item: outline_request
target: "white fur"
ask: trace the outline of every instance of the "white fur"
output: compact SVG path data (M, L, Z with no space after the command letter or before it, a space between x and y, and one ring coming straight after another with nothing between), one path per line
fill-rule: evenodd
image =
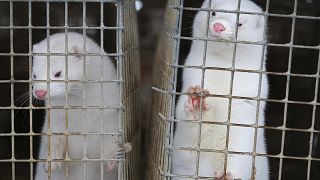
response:
M77 80L80 82L69 82L67 86L63 81L67 79L66 74L66 60L64 56L51 55L49 74L51 80L63 80L49 83L43 82L33 82L33 95L36 90L47 90L49 85L50 96L50 100L45 99L47 107L53 106L51 110L47 110L44 126L42 132L47 133L49 128L51 133L63 133L66 131L72 133L114 133L118 132L118 109L76 109L71 107L83 107L119 106L119 89L117 83L84 83L80 81L84 79L95 81L102 80L117 80L115 68L108 57L75 55L68 54L68 80ZM86 157L88 159L99 159L101 155L105 158L114 158L116 152L118 148L117 141L119 136L115 135L88 135L84 136L80 135L72 135L68 136L60 135L52 135L50 139L50 154L48 149L49 144L47 137L42 135L39 159L49 159L48 155L51 154L51 159L58 159L63 160L66 158L73 160L80 160ZM84 162L73 162L63 163L55 162L51 163L51 179L60 180L65 179L66 169L68 167L68 178L76 180L85 179L100 179L101 171L99 161L86 162L84 171ZM47 80L47 66L48 60L46 55L42 56L35 55L33 59L33 73L35 80ZM68 45L67 49L69 53L84 53L83 43L84 38L81 34L73 33L68 33ZM65 33L59 33L50 36L50 53L65 53ZM35 175L35 180L42 180L47 179L48 175L46 171L48 164L43 162L37 163L37 171ZM87 53L100 53L100 47L91 39L85 37ZM104 173L104 180L113 180L117 179L117 168L109 172L106 171L108 161L105 161L102 168ZM45 39L34 46L33 53L47 53L47 43L48 39ZM58 78L54 77L54 74L62 70L62 75ZM71 108L68 111L62 108L68 104ZM85 62L86 73L83 73L83 63ZM65 97L68 93L68 101L66 104ZM85 99L83 96L85 90Z
M234 40L235 38L237 15L232 13L216 12L216 17L210 14L209 25L207 26L207 22L208 13L205 11L199 11L196 16L193 27L193 37L207 38L206 27L208 28L208 38L215 39ZM257 101L241 99L232 99L230 121L233 123L250 125L255 124L256 118L256 111L259 107L259 112L258 125L264 125L264 115L265 103L261 102L257 108ZM232 67L232 62L234 47L234 43L208 41L205 67L217 67L228 68ZM243 24L238 31L237 40L243 41L258 42L264 40L264 26L265 21L263 16L241 14L238 21ZM243 44L238 43L236 50L235 68L249 70L260 70L261 62L263 51L263 46ZM223 125L202 124L200 149L207 149L224 150L226 146L227 127ZM229 133L229 143L228 150L239 152L253 152L255 128L232 126ZM226 95L230 94L231 71L206 69L204 79L204 89L208 89L211 94L222 95ZM235 72L234 77L232 95L244 97L258 97L259 81L259 73ZM214 177L214 173L224 171L225 156L223 153L211 152L200 152L199 176L210 177ZM195 123L188 123L178 122L174 137L174 147L190 147L197 148L199 126ZM235 179L239 179L246 180L251 179L252 160L252 156L229 154L227 158L227 172L231 173ZM196 159L197 155L196 151L175 151L173 154L173 161L172 168L174 174L189 175L196 175ZM203 112L201 121L226 122L228 118L228 109L229 101L227 98L209 97L205 99L211 110ZM185 62L185 65L194 66L202 66L205 46L205 41L193 41L190 52ZM182 92L186 92L188 87L197 85L201 85L202 73L201 69L185 68L183 74L183 83ZM268 162L267 158L256 156L256 179L261 180L269 180L269 171ZM185 111L184 105L187 100L187 96L180 96L176 109L176 118L180 120L194 120L194 115ZM212 9L236 10L238 6L238 0L212 0ZM266 148L263 129L258 129L256 153L266 153ZM249 0L241 0L241 11L258 12L263 12L260 8ZM260 98L266 98L268 94L268 83L266 75L262 75L261 90ZM214 32L213 24L217 22L223 24L227 30L220 35ZM208 8L208 0L201 7ZM262 64L263 70L265 69L265 64ZM176 180L184 178L172 178Z

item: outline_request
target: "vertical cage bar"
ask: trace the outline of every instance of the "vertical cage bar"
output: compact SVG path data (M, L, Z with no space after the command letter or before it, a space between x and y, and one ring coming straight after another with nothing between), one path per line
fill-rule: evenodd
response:
M235 40L234 45L232 59L231 74L230 85L230 89L228 97L229 101L228 106L227 125L226 139L225 154L224 152L225 158L224 163L224 174L227 174L227 167L229 151L228 146L229 148L230 125L231 117L231 109L232 103L233 97L232 99L233 90L233 86L235 71L235 61L236 57L237 49L238 42L236 41ZM241 0L238 0L236 12L237 17L236 18L236 22L235 27L236 25L235 32L235 38L237 41L238 37L238 29L237 24L239 23L240 9L241 4Z
M13 39L13 3L14 2L10 1L10 43L10 82L11 80L10 87L10 92L11 110L11 152L11 158L12 164L11 162L12 168L12 179L14 180L15 178L15 163L14 161L16 160L15 155L15 138L14 138L16 134L15 132L14 119L14 102L14 72L13 68L14 62L13 64L14 58Z
M286 128L287 115L288 111L289 91L290 83L291 75L290 77L292 62L293 47L292 46L294 41L294 37L296 20L298 1L299 0L294 0L294 10L292 20L291 32L290 43L291 46L289 46L289 58L287 75L286 90L285 99L284 118L283 128ZM283 161L283 157L285 137L285 130L282 130L281 149L280 155L279 174L278 179L281 180L282 174Z
M175 21L176 23L177 28L176 30L177 36L181 36L182 19L183 15L183 8L180 8L175 11L179 11ZM170 133L168 142L167 140L164 148L168 147L172 147L174 130L174 121L170 121L167 125L169 124L169 128L165 129L169 129L169 133ZM171 96L169 107L171 110L169 115L171 120L173 120L175 115L175 105L176 97L175 93L173 93ZM176 44L174 52L174 59L173 63L177 65L178 65L179 58L180 40L181 39L177 38L175 44ZM177 86L176 88L177 74L178 68L173 66L172 88L172 92L175 92L176 92ZM171 173L171 163L172 157L171 159L172 150L168 149L170 150L166 150L167 154L168 154L167 161L166 173ZM183 7L184 5L184 0L178 0L179 7ZM164 139L167 139L166 134L163 135L165 135ZM170 179L170 176L165 179Z
M199 117L197 121L198 129L197 151L196 164L196 180L198 180L199 174L200 155L201 151L201 146L202 128L203 122L202 124L203 119L202 118L203 112L202 108L204 99L203 95L200 99L200 110ZM209 36L210 15L210 11L206 11L207 15L207 20L205 30L206 28L205 36L206 40L202 41L204 42L204 47L203 45L204 50L202 56L202 63L201 68L200 66L202 72L201 79L201 88L204 89L204 83L206 66L207 54L208 42L207 40ZM212 9L212 0L209 0L209 7L206 8Z
M87 58L87 54L86 43L87 45L86 38L87 33L86 30L87 26L86 19L86 3L87 2L83 1L82 6L82 24L83 30L82 35L83 33L83 42L82 47L83 45L83 51L82 53L84 54L83 69L84 75L83 77L85 81L87 80L87 76L86 72L87 69L86 64ZM81 132L84 134L83 139L83 160L82 158L84 165L84 179L86 179L87 160L88 160L87 153L86 148L87 150L87 144L86 146L87 138L87 133L85 125L85 122L82 123L84 124L83 131L85 132ZM84 88L83 95L83 99L84 107L88 107L88 106L85 100L87 95L86 88ZM84 111L87 112L87 109ZM87 119L87 116L86 117Z
M312 158L313 160L312 154L314 139L314 133L315 127L316 115L317 105L316 105L318 98L319 87L319 83L320 65L320 52L319 50L317 70L315 80L316 78L315 86L315 90L313 103L316 103L313 105L312 116L311 126L310 129L307 131L311 131L310 134L309 147L309 151L307 159L308 161L307 175L307 179L310 179L311 174Z
M35 159L34 160L33 154L34 150L33 143L34 134L33 129L33 116L32 93L32 84L30 83L28 85L29 93L28 91L29 105L29 121L30 129L29 131L30 135L29 139L30 137L29 145L30 143L30 179L33 179L34 169L33 163ZM28 77L29 75L28 79L32 81L31 82L33 82L32 75L32 29L31 31L32 23L32 15L31 17L32 11L32 5L31 1L28 1L28 44L29 48L28 53L29 53L28 60Z
M117 58L117 75L119 82L119 100L120 104L119 115L119 126L118 133L119 131L118 143L120 144L124 143L123 130L123 107L124 109L123 101L124 103L123 96L123 74L122 69L124 69L123 65L123 61L124 59L122 53L123 55L123 39L124 33L122 27L123 29L123 24L124 4L123 0L117 0L117 26L118 28L116 34L116 50L118 55ZM118 179L121 180L125 177L123 177L124 171L124 165L123 161L119 161L118 172Z
M50 3L48 0L46 3L46 29L47 47L47 51L46 55L47 59L47 76L46 80L47 86L47 93L50 94L50 70L50 46L50 21L49 23L50 17ZM47 117L49 118L44 120L48 121L47 137L48 141L47 140L48 151L46 163L48 163L48 179L51 180L51 164L52 160L51 153L51 142L53 134L52 135L51 126L51 115L50 117L51 111L51 99L49 95L48 97L48 102L46 106L49 108L45 111L47 111Z
M104 29L104 4L102 0L100 3L100 29L99 27L100 35L100 56L103 61L104 55L104 45L103 41ZM100 156L103 160L100 163L100 167L101 179L105 178L104 177L104 168L103 164L106 158L103 153L103 140L105 135L101 135L100 143L101 141L100 152L101 152ZM101 133L104 133L103 122L103 110L101 110L100 113L101 113L100 122L101 127L100 130ZM104 101L104 99L102 99L101 104L102 108L103 107L105 106ZM103 74L102 69L100 69L101 73L101 79L102 81ZM101 92L103 93L103 83L101 84L102 88ZM101 67L104 67L102 64Z
M261 99L262 82L263 74L262 71L266 71L266 66L265 68L266 60L266 52L268 39L267 38L267 28L268 20L269 6L270 0L267 0L266 5L266 9L263 16L264 16L264 22L263 43L262 48L263 48L261 56L261 59L259 71L261 71L259 74L259 81L258 96L256 114L256 118L254 126L255 130L254 135L254 143L253 152L252 154L253 158L251 171L251 178L256 179L256 170L255 166L257 151L256 153L257 147L257 140L258 132L259 118L261 115L261 113L264 117L263 118L264 122L263 122L265 125L265 114L264 112L260 112L261 108L260 109ZM264 133L264 137L265 135L265 129L263 129ZM262 102L265 103L264 107L265 105L266 107L266 102ZM262 111L265 111L265 109L262 109ZM268 79L268 77L264 77L267 79ZM265 74L263 75L265 76L267 75Z
M68 1L65 1L64 4L64 24L65 42L65 49L64 51L66 55L64 56L65 60L65 83L66 84L65 88L65 92L67 92L68 88L68 82L66 82L67 81L69 80L68 65L69 52L68 49L68 34L67 36L68 30L68 25L69 21L68 20L69 12L68 10L69 6ZM71 137L66 134L70 133L68 131L68 115L69 109L68 109L64 112L66 113L65 124L66 129L65 130L65 145L66 149L65 154L65 160L70 160L68 152L69 146L69 137ZM68 180L69 174L69 163L67 162L65 162L65 176ZM65 98L65 105L68 105L69 98L68 97L68 93L66 93Z

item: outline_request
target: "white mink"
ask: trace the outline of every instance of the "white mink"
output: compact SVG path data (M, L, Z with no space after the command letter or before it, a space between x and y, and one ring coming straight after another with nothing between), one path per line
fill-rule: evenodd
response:
M67 33L67 49L66 46L66 33L57 33L33 46L33 53L47 53L47 45L49 40L50 48L50 53L69 53L66 59L66 55L50 55L48 59L47 54L41 55L34 55L32 68L34 80L47 80L47 74L52 82L47 83L46 81L41 82L37 81L33 81L33 96L37 99L45 100L46 107L52 107L46 111L45 121L42 133L48 133L48 129L53 133L69 133L78 135L51 135L50 142L50 150L48 149L49 145L48 136L41 136L39 159L49 160L49 153L52 160L64 160L70 158L72 162L51 162L51 179L61 180L65 178L67 168L68 170L68 178L76 180L83 179L100 179L101 175L100 161L94 161L94 159L106 158L111 159L119 152L118 135L99 135L102 133L118 133L119 118L117 109L99 109L96 107L119 107L119 87L117 83L113 82L93 82L96 81L102 81L117 80L116 70L109 57L103 56L83 55L83 53L93 53L97 54L101 53L101 47L89 38L77 33ZM118 176L115 161L104 161L102 167L104 180L115 180ZM47 162L38 162L35 177L36 180L42 180L47 179L49 166ZM85 163L79 161L84 158L90 159ZM79 135L81 132L86 133L93 133L89 135ZM68 110L64 109L65 106L69 106ZM82 80L87 80L92 82L85 82ZM70 82L65 82L65 80L70 80ZM50 61L50 67L47 66Z
M208 22L208 11L199 11L195 18L193 26L193 38L210 38L214 41L208 41L206 55L205 52L205 41L193 40L190 52L185 61L186 66L202 66L204 53L206 57L204 67L231 68L235 45L231 42L220 42L216 40L236 40L236 29L238 25L237 41L260 42L264 40L265 28L265 19L263 15L241 14L237 25L237 13L217 12L210 13ZM205 96L202 101L202 121L210 122L226 122L228 118L229 99L221 97L210 97L204 95L209 93L216 95L230 95L232 71L210 69L206 69L204 75L204 87L200 88L202 76L202 69L185 68L183 72L183 80L182 91L195 94L187 96L180 96L176 108L176 119L181 120L197 120L199 117L200 97L194 95L201 94ZM252 178L252 172L253 156L247 155L231 154L227 155L227 174L224 173L225 156L223 152L226 146L227 132L227 126L207 123L202 123L200 149L207 149L222 150L218 152L200 152L199 161L199 170L198 175L204 177L214 177L218 179L238 179L247 180ZM261 91L259 96L260 74L236 71L234 75L232 87L232 96L255 98L268 98L268 80L264 73L261 77ZM251 125L255 124L257 111L259 109L258 125L264 125L264 116L265 102L261 101L258 108L257 101L253 100L233 98L231 102L230 122L238 124ZM246 70L265 70L265 48L261 45L238 43L236 48L235 61L235 68ZM230 126L228 150L234 152L242 152L253 153L255 128L250 127ZM197 148L198 142L199 125L195 123L189 123L178 121L176 125L173 144L175 148L184 148L188 147ZM196 176L197 152L177 150L173 152L172 173L180 175ZM255 163L255 178L259 180L269 180L269 166L267 157L256 156ZM236 10L238 6L238 0L212 0L211 9ZM262 12L261 8L249 0L241 0L240 10L250 12ZM263 129L258 129L256 152L266 154L266 147ZM209 8L209 1L205 1L201 8ZM175 177L175 180L188 178Z

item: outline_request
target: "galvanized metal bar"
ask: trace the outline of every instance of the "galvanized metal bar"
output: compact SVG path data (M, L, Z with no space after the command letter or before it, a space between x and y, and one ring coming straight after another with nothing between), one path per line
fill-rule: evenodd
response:
M200 155L201 151L200 150L201 146L202 128L203 115L202 106L204 99L202 96L200 99L200 110L199 117L197 120L197 124L195 124L198 128L197 147L197 149L196 154L197 152L196 161L196 176L199 176L200 159ZM202 63L201 67L206 67L207 53L208 43L206 40L203 47L204 49L202 56ZM207 18L206 27L205 36L208 37L210 22L210 12L207 13ZM204 82L205 70L203 69L202 68L201 83L200 85L203 90L204 88ZM212 0L208 0L210 8L212 4ZM175 84L177 84L176 81ZM198 180L198 178L195 179Z
M48 152L47 156L48 162L48 180L51 180L51 165L52 159L51 154L51 143L52 139L51 134L52 136L51 127L51 111L49 110L46 111L47 115L47 119L44 120L47 121L48 125L48 127L47 132L48 132L46 137L41 137L43 138L47 138L47 146ZM50 3L48 2L46 2L46 29L47 47L47 53L50 53L50 29L49 31L50 23ZM46 55L47 57L47 79L46 77L47 83L47 93L50 94L50 85L48 81L49 79L50 81L50 55ZM48 105L51 106L50 96L48 96Z
M65 42L65 50L64 48L65 57L64 55L65 61L65 74L64 78L65 84L66 82L65 91L66 92L68 92L68 82L65 81L67 81L69 80L68 65L68 56L70 52L69 53L68 46L68 37L67 32L68 34L68 29L65 28L68 27L69 27L69 20L68 22L69 10L68 12L69 5L67 1L65 2L64 3L64 24ZM66 148L65 155L65 159L69 159L68 148L69 150L69 137L71 136L66 135L64 136L65 140L64 144ZM65 109L65 113L66 115L65 120L65 124L66 130L65 128L65 133L68 133L68 115L69 109ZM69 177L69 163L65 163L65 176L67 180ZM65 106L68 107L68 93L66 93L65 98Z
M34 132L33 131L33 112L31 108L29 110L29 125L30 129L29 131L30 135L29 139L30 137L29 145L30 143L30 179L33 179L34 173L34 162L33 164L34 159L33 154L34 150L33 143L33 136L32 136ZM32 24L32 5L31 1L28 1L28 26L31 26ZM28 48L29 53L31 53L33 49L32 42L32 29L28 28L28 40L29 50ZM29 75L28 79L32 81L32 58L31 54L28 58L29 63L28 64ZM29 102L29 106L32 106L33 101L32 94L32 85L33 84L29 83L28 88L29 89L28 96Z
M314 132L312 132L310 131L315 130L316 114L317 106L315 105L313 105L312 116L311 126L308 132L310 132L309 149L308 160L307 178L308 179L312 178L311 177L311 171L312 161L314 161L314 159L312 155L312 153L314 146ZM317 102L318 100L319 85L320 65L320 52L319 50L317 70L315 80L316 78L315 87L314 98L313 102ZM319 144L319 141L318 142Z
M290 44L294 44L294 38L296 21L296 17L294 16L293 15L291 30ZM292 62L293 47L290 47L289 52L288 72L289 73L291 72ZM289 99L289 93L290 81L291 77L289 76L287 76L286 89L285 100L288 101ZM288 106L288 102L285 102L284 111L284 120L283 127L286 127L287 120ZM287 132L283 131L282 132L281 148L280 155L283 155L284 149L285 137L285 133ZM278 180L281 180L282 176L283 158L280 157L279 168L279 172ZM296 15L297 13L298 0L295 0L294 3L294 9L293 14Z
M15 157L15 141L14 136L16 135L15 131L14 118L14 109L11 109L11 160L13 160L17 159ZM14 77L14 68L13 70L14 64L14 57L12 54L10 57L10 81L11 79L10 85L11 91L10 96L11 106L15 105L14 104L14 83L13 85ZM13 29L10 29L10 53L14 54L13 41ZM13 26L13 2L10 2L10 25ZM15 163L12 161L11 165L12 167L12 179L14 180L15 178Z
M104 29L103 30L104 24L104 3L102 2L100 2L100 31L100 49L101 59L103 60L104 47L103 39ZM103 152L103 137L104 137L102 133L104 132L103 124L102 109L100 112L100 133L101 133L100 140L101 145L100 148L100 157L105 158ZM100 163L100 171L101 177L99 178L103 179L104 177L104 163L102 160ZM103 68L100 69L101 76L100 74L101 78L100 80L102 81L103 74ZM104 101L104 99L102 98L100 106L105 106ZM101 85L101 92L104 92L102 84ZM104 62L101 63L103 63L100 67L105 67L103 66Z
M123 107L124 97L123 98L124 93L123 89L125 85L121 82L124 78L123 70L124 68L124 60L123 56L119 56L115 59L117 59L117 77L119 81L120 79L119 86L119 99L120 107ZM124 1L122 0L117 0L116 7L117 14L116 19L117 27L123 27L124 25L124 18L123 20L124 12ZM124 51L123 47L124 47L123 43L124 37L124 30L122 29L117 29L116 34L116 52L121 55ZM119 121L118 128L119 135L118 137L118 141L119 145L124 143L123 126L123 117L124 119L123 111L118 111L118 117ZM123 161L118 161L118 180L120 180L124 179L124 165Z
M264 116L265 114L260 112L261 108L260 107L261 101L261 97L262 83L263 73L259 73L259 77L258 94L257 98L258 98L257 102L256 115L255 125L254 140L254 145L252 155L253 153L253 158L251 170L251 177L252 179L256 179L256 166L255 168L256 157L257 151L256 153L257 147L257 137L259 121L259 116L260 118L261 114ZM263 71L267 68L265 67L266 63L266 53L267 47L265 43L262 47L263 48L260 61L260 66L259 70L262 71ZM264 15L265 20L263 36L263 41L266 42L267 42L267 32L268 26L267 28L268 16L266 15ZM265 12L267 13L269 12L269 8L270 0L267 0L266 4L266 8ZM264 121L266 121L263 116L264 124L267 123ZM262 110L263 111L265 111L264 107ZM264 132L264 137L265 135L265 130Z
M228 155L230 154L227 153L229 145L230 130L231 114L232 98L229 98L228 109L227 122L226 141L224 152L225 157L224 166L224 174L228 174L227 173ZM235 73L234 68L235 70L235 62L238 44L236 41L232 43L234 44L234 45L232 57L231 73L230 86L230 90L228 95L229 97L232 96L233 92L233 85ZM235 14L237 15L236 20L235 27L235 39L238 39L238 29L239 31L237 24L239 23L239 19L240 13L238 12ZM237 7L236 11L240 11L241 4L241 0L238 0Z

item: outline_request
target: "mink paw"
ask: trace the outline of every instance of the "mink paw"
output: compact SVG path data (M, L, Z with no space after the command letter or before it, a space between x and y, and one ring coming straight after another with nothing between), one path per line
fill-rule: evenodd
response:
M107 171L109 172L116 168L118 163L118 160L124 159L125 158L125 154L131 151L132 149L132 144L129 142L125 143L118 145L121 147L116 151L115 155L115 159L119 159L117 160L113 160L108 163L107 167Z
M198 112L200 111L200 107L202 107L202 111L207 111L210 109L209 105L205 102L205 98L206 100L208 94L210 94L208 90L204 90L199 86L190 86L187 91L188 93L188 98L186 102L185 103L185 111L187 112L191 112L193 113ZM202 106L201 103L201 98L202 100Z
M60 141L56 141L56 143L53 143L54 148L53 146L51 149L51 157L52 161L50 162L44 162L44 165L43 165L46 172L51 172L57 169L63 168L62 167L63 162L57 160L63 160L64 158L63 152L64 150L64 144ZM50 169L49 167L50 165Z
M224 174L224 172L220 171L216 171L214 174L214 176L215 180L234 180L234 178L232 174L228 172L226 173L228 174Z
M44 168L46 172L50 172L49 171L51 172L57 170L55 169L60 169L62 166L62 162L54 162L48 163L50 162L45 162L44 164ZM50 170L49 167L49 163L50 165Z

